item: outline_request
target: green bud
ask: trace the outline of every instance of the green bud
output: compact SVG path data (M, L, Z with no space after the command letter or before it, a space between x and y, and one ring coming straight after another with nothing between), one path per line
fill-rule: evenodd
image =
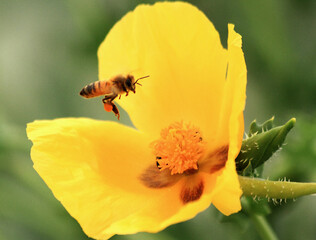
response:
M249 135L245 140L243 140L241 149L239 154L236 159L236 168L239 174L251 176L255 169L261 165L266 161L279 149L280 149L286 137L289 132L293 127L295 123L295 118L290 119L287 123L282 126L273 127L274 118L272 118L260 125L253 121L250 126Z

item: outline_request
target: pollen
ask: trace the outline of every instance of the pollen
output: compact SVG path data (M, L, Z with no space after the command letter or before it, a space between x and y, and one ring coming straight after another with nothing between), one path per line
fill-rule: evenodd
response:
M200 132L198 128L190 124L186 124L182 121L180 122L176 122L172 124L166 128L162 129L161 134L161 138L151 143L151 146L156 157L157 166L161 171L165 169L169 169L171 171L171 175L177 174L181 174L187 172L191 172L198 169L198 161L202 156L204 152L205 148L205 143Z
M113 107L113 105L111 103L107 102L106 103L105 101L104 106L105 111L110 112L112 111Z

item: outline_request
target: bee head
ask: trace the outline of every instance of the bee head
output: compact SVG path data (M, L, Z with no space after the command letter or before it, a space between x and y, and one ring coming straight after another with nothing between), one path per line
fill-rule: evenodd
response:
M133 91L131 92L135 93L135 88L136 84L141 85L139 86L143 86L139 83L138 82L139 80L145 78L149 77L150 76L146 76L139 78L135 81L133 76L131 75L127 75L126 79L124 85L125 83L125 86L128 91Z
M125 82L125 85L126 89L135 93L135 88L134 77L131 75L127 75Z

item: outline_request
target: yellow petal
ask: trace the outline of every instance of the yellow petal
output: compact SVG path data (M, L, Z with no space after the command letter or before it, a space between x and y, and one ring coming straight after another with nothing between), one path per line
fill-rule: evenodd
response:
M129 114L133 122L138 129L158 135L161 129L176 121L183 120L199 127L204 136L209 139L214 139L219 121L219 116L223 94L227 63L227 50L222 47L218 33L212 24L202 12L188 3L178 2L161 2L153 6L141 5L132 12L128 14L113 27L98 50L99 66L99 79L107 79L118 74L132 73L137 78L147 75L151 76L141 81L142 86L137 86L136 94L132 94L117 101Z
M235 168L234 160L240 149L243 130L243 111L245 100L246 68L241 48L241 37L233 31L233 26L229 25L228 51L222 48L218 34L211 23L199 10L187 3L175 2L162 2L153 6L141 5L115 25L98 50L100 79L107 79L118 74L132 73L136 78L151 75L142 82L142 87L137 87L135 95L131 94L126 98L122 98L119 102L129 113L134 124L140 131L114 123L82 119L60 119L52 121L37 121L28 125L27 134L34 144L31 153L35 168L56 196L74 218L76 218L88 236L99 239L106 239L115 234L129 234L141 231L157 232L171 224L189 219L208 207L213 200L217 208L227 215L240 209L239 198L241 194ZM149 169L152 174L155 157L148 146L159 134L160 130L179 120L190 122L201 129L202 136L215 148L229 145L228 158L224 169L213 174L201 171L196 176L203 181L203 193L199 199L192 201L185 195L190 195L195 186L184 185L185 178L177 179L165 176L142 174ZM228 70L226 79L227 63Z
M227 215L238 211L241 209L240 202L241 191L235 167L235 160L240 150L244 130L243 111L245 106L246 92L246 78L247 71L243 53L241 47L242 43L241 36L234 31L234 25L230 24L228 26L229 33L228 38L228 54L229 58L227 78L227 84L225 90L225 98L221 116L221 123L220 132L223 132L229 125L229 152L226 167L222 174L217 180L217 185L219 192L214 196L213 204L223 213ZM226 142L225 135L224 134L221 141Z
M180 197L183 181L167 188L148 188L140 179L141 173L151 164L155 163L154 156L150 153L148 145L148 136L136 130L116 123L91 120L87 119L74 119L70 118L50 121L38 121L28 124L27 133L33 144L31 155L36 170L50 188L56 197L79 223L88 236L98 239L106 239L115 234L129 234L141 231L156 232L161 230L171 224L192 218L199 212L207 208L211 203L215 182L215 177L204 173L198 174L204 179L205 185L201 199L192 203L184 204Z

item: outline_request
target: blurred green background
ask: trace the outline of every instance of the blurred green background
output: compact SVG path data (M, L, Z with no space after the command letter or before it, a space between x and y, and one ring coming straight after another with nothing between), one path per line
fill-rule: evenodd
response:
M140 3L152 3L156 1L114 0L0 0L0 171L0 240L33 239L31 240L87 239L77 222L71 218L33 169L31 160L29 155L31 144L26 138L25 129L27 123L37 119L50 119L62 117L85 117L116 120L113 114L107 114L100 105L100 98L86 101L77 95L85 84L96 80L98 75L96 51L109 30L124 14L133 9ZM291 117L297 117L297 125L287 139L287 145L266 164L264 175L271 179L288 178L294 181L316 181L316 30L316 1L310 0L262 0L256 1L236 0L190 1L201 9L214 24L220 33L223 45L226 46L227 32L227 23L235 23L236 31L243 36L243 45L248 71L247 102L245 114L246 129L254 118L261 122L275 115L277 123L282 124ZM251 222L240 214L235 215L239 222L223 222L221 216L213 206L192 220L172 226L158 234L141 233L133 236L114 236L114 240L127 239L201 239L259 239ZM275 206L271 204L273 212L267 217L280 239L316 239L316 196L309 196ZM132 124L124 112L121 118L123 123Z

